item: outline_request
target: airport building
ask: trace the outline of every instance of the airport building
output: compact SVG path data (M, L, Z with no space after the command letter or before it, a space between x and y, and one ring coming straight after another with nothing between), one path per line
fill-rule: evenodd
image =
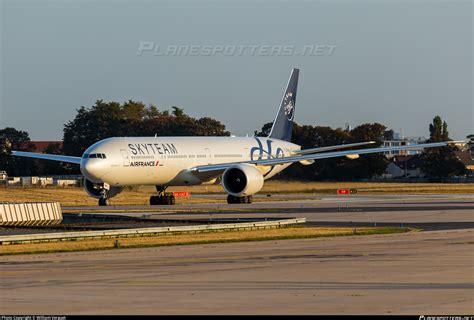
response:
M456 157L465 165L467 170L468 170L468 175L470 176L474 176L474 157L472 157L471 150L460 150L456 152Z
M44 153L45 153L47 149L51 146L57 146L61 149L63 145L63 141L31 141L31 143L34 147L34 150L32 150L33 152Z
M426 137L409 137L403 138L399 136L401 135L394 133L394 140L384 140L382 147L395 147L411 145L415 145L423 143L426 141ZM406 156L420 154L422 153L422 150L403 150L399 151L392 151L384 152L385 156L390 159L396 156Z

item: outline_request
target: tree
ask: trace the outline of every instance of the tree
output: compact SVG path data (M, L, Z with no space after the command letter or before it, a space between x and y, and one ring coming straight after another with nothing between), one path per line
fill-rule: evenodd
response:
M436 142L445 141L449 140L449 134L447 128L447 123L442 121L441 117L438 115L434 117L433 121L434 122L429 125L430 138L427 142Z
M423 164L422 167L422 171L431 179L435 181L445 181L449 178L456 175L462 175L466 174L466 169L464 165L456 156L456 146L449 145L445 147L425 149L422 155ZM440 116L435 116L432 123L429 125L430 137L428 142L434 142L449 141L448 125L445 121L443 122Z
M269 122L269 123L264 124L260 132L256 131L254 131L254 135L257 136L261 137L265 137L269 135L272 127L273 126L273 122ZM295 122L293 125L293 133L295 129L296 124Z
M40 175L53 175L74 174L80 174L79 166L72 164L64 163L56 161L39 160L37 163L39 170ZM58 154L56 155L64 154L60 143L51 143L45 148L44 153L49 154Z
M439 182L444 182L449 178L458 175L463 175L467 174L465 165L457 158L455 152L457 147L451 146L436 148L440 150L428 150L424 152L422 156L423 162L422 171L430 178L434 181Z
M33 151L34 147L30 140L28 133L24 131L20 131L10 127L0 130L0 170L5 170L9 176L19 176L36 174L37 169L33 160L31 159L20 157L15 157L11 155L11 150L20 151Z
M198 118L197 123L196 134L200 136L229 136L231 133L225 130L225 125L223 124L219 121L209 117L204 117L199 119Z
M386 134L386 126L378 123L366 123L368 124L363 124L352 129L350 133L352 137L354 142L376 141L379 146L381 142Z
M345 163L344 170L342 173L345 177L352 179L365 179L384 174L389 162L383 153L374 153L360 156L360 158L353 160L345 158L343 163ZM393 132L387 131L387 127L379 123L366 123L368 124L363 124L354 128L350 133L352 137L352 142L358 142L375 141L376 143L366 147L370 148L374 148L380 146L387 135L393 134Z
M182 117L186 117L185 112L184 114L184 109L180 108L176 106L172 106L173 111L172 112L173 115L178 118Z
M294 164L280 174L280 178L287 179L310 180L345 180L370 178L374 176L383 174L389 162L382 153L373 155L363 155L359 159L353 160L342 157L317 160L314 164L306 166L299 163ZM306 125L300 126L296 123L293 123L292 142L301 145L303 149L345 144L353 142L357 142L375 140L380 143L386 131L386 127L378 123L370 124L364 124L348 132L340 128L332 129L331 127ZM268 136L272 127L272 123L266 123L262 128L260 132L255 132L256 136Z
M77 110L76 118L64 125L63 146L63 153L74 156L81 156L87 147L98 141L109 137L118 136L122 136L126 134L133 135L134 126L129 125L134 122L126 117L124 109L119 103L115 102L106 103L99 99L91 108L87 109L83 106Z
M387 130L385 130L384 135L384 140L393 140L394 138L394 131L391 129Z
M144 117L150 113L151 112L147 112L147 110L144 104L140 102L137 102L130 100L127 102L122 106L123 118L131 122L138 122L142 121Z
M171 113L167 110L161 112L154 105L146 106L140 102L130 100L122 104L115 102L105 102L99 99L91 108L80 107L74 119L65 124L63 140L63 154L79 156L90 146L96 142L109 137L132 136L193 136L197 135L204 136L224 136L231 134L225 130L225 125L218 121L208 117L197 119L186 114L182 108L173 105Z

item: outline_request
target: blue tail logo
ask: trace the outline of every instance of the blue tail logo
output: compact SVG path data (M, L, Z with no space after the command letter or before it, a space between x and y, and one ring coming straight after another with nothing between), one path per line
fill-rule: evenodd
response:
M291 141L292 131L292 126L294 118L295 110L297 87L298 83L299 69L293 69L288 83L275 119L272 128L270 132L269 138L272 138L287 141Z
M286 116L289 121L293 121L294 116L295 102L293 98L293 94L292 92L288 92L285 96L283 104L285 105L284 109L285 113Z

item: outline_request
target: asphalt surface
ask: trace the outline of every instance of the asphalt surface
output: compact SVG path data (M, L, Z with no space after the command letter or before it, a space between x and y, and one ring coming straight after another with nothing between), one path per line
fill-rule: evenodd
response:
M186 221L291 217L306 217L310 225L389 225L418 226L430 231L400 234L218 244L33 255L0 256L0 311L7 314L274 314L474 314L474 195L438 196L382 196L337 198L331 197L283 202L278 201L245 205L203 204L171 207L169 212L125 212L116 214L153 220Z
M207 204L180 205L169 207L158 206L159 210L170 209L162 212L148 212L139 210L150 210L151 206L117 206L110 209L131 210L138 210L138 212L131 212L105 213L103 214L124 215L130 217L153 219L163 221L186 221L190 222L223 221L248 220L270 218L307 218L307 225L338 226L399 226L419 228L426 230L446 230L453 229L474 228L474 195L423 195L419 196L397 195L387 196L360 196L338 197L325 197L314 199L287 201L271 201L254 203L250 205ZM91 207L65 207L64 210L73 209L87 210Z
M0 310L6 314L231 314L440 314L474 314L474 229L449 231L435 231L400 234L236 243L69 253L11 256L0 257Z

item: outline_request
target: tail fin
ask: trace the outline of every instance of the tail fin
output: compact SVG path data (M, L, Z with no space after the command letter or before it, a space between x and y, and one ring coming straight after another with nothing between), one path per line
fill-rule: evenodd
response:
M292 127L295 110L295 106L297 90L298 81L299 69L293 69L283 97L280 106L269 135L270 138L273 138L287 141L291 141L292 133Z

